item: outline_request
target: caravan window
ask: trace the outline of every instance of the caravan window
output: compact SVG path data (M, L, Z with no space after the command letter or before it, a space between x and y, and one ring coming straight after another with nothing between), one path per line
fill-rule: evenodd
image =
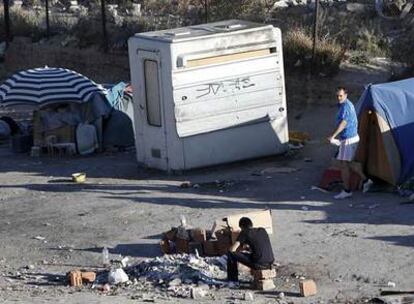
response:
M158 62L153 60L145 60L144 63L145 90L146 102L147 116L148 124L154 126L161 127L161 110L160 97L158 69Z

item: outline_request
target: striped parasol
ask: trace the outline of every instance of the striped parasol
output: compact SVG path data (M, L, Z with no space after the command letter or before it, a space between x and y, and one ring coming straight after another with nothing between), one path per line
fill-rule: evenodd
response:
M4 82L0 87L0 106L21 105L37 105L42 106L47 104L65 102L76 102L80 103L88 101L92 94L96 92L105 93L105 89L86 77L74 71L68 69L44 67L23 71L16 73Z

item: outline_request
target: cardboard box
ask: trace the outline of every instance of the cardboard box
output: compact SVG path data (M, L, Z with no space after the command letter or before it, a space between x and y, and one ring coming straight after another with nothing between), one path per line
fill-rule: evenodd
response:
M176 246L176 252L179 253L189 253L189 241L184 239L178 238L177 238L175 242Z
M306 297L315 295L317 294L317 290L316 283L312 280L302 280L304 281L300 281L299 285L300 289L300 293L302 297Z
M271 210L265 210L261 211L251 212L240 214L234 215L230 215L222 219L232 231L232 232L236 232L240 231L239 224L239 220L243 217L247 217L251 219L253 223L254 228L262 227L266 230L268 234L273 234L273 226L272 219Z
M190 232L191 239L195 242L204 243L202 242L206 241L206 230L204 229L198 228L194 228L196 229L192 229Z

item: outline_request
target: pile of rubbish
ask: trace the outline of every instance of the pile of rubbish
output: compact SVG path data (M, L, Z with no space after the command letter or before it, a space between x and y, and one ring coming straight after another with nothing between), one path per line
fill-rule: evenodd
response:
M212 257L206 258L195 255L181 254L183 255L166 255L146 260L136 265L131 267L126 270L130 278L142 281L151 282L153 286L156 286L169 295L174 297L193 298L203 297L208 294L210 287L216 287L218 288L226 286L226 257Z
M121 290L128 290L136 293L135 299L158 298L165 298L174 297L199 299L211 294L209 290L221 288L227 286L227 277L226 266L227 260L226 256L205 258L197 255L179 254L175 255L166 255L145 260L137 264L129 266L121 262L111 261L112 263L108 269L97 274L91 289L96 289L108 294L115 293ZM68 274L68 278L71 286L82 286L82 282L87 273L77 271L73 271ZM73 274L79 274L79 284L73 284Z

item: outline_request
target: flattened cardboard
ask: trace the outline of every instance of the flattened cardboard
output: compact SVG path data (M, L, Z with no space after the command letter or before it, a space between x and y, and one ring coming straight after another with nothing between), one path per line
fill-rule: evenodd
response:
M250 212L234 215L229 215L222 219L225 221L232 231L235 232L240 231L239 224L239 220L243 217L247 217L251 219L253 223L253 228L257 228L261 227L265 229L269 235L273 234L273 230L271 210L265 210L261 211Z

